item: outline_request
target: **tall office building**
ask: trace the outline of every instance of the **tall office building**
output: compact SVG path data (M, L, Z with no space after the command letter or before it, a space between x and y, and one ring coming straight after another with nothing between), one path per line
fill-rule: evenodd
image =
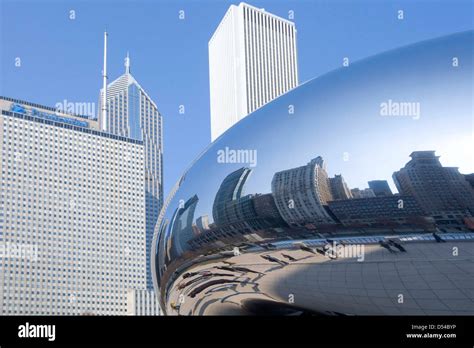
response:
M211 123L211 140L213 141L234 124L252 112L298 85L298 76L296 46L296 31L294 23L244 3L237 5L231 5L209 42L210 101Z
M272 192L277 207L283 219L291 226L300 226L308 223L321 224L330 224L335 222L325 208L328 202L333 200L325 164L322 158L319 156L306 165L275 173L272 182Z
M143 141L100 132L97 121L57 112L52 108L8 98L0 98L0 290L0 315L75 315L86 314L109 315L125 315L127 310L127 293L129 289L146 287L144 157Z
M459 219L463 217L474 215L474 190L463 174L461 174L456 167L443 167L439 160L439 156L435 156L435 151L416 151L410 154L411 159L405 166L393 174L393 178L400 194L413 196L426 213L434 216L448 214Z
M106 132L143 141L145 150L145 177L146 203L146 229L147 251L147 288L151 289L153 285L150 270L150 249L154 230L163 201L163 152L162 117L153 101L131 74L129 58L127 54L125 61L125 73L112 82L108 84L106 97L107 101L107 107L106 120L101 113L100 122L101 126ZM99 105L102 110L103 87L100 92Z

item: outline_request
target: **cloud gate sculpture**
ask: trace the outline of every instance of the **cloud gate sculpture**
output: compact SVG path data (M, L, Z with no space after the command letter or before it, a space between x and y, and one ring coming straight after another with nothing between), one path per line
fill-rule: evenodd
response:
M474 173L474 151L472 147L473 31L468 31L400 48L353 63L305 83L247 116L211 144L178 181L165 204L155 231L153 246L154 285L166 315L251 315L255 314L376 315L474 315Z

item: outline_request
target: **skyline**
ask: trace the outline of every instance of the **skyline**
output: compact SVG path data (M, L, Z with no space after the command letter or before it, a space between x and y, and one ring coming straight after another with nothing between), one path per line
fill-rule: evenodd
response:
M102 35L105 25L109 34L108 76L111 82L123 72L123 60L128 50L132 61L131 70L157 104L164 118L164 192L165 196L187 167L209 145L209 85L207 44L230 4L239 4L229 1L143 3L139 8L128 2L120 2L112 8L105 2L94 3L86 1L65 3L50 2L38 4L27 1L19 3L2 1L2 40L4 49L1 54L2 80L0 95L52 106L65 99L74 102L94 102L98 108L97 92L101 85L102 53L103 48ZM297 49L300 82L306 81L341 66L343 57L348 56L351 62L393 48L442 35L473 28L469 13L470 1L456 1L454 6L443 3L426 4L421 2L413 3L405 1L374 4L371 0L352 3L337 1L330 4L308 1L296 3L285 2L251 1L251 5L264 8L269 12L285 18L290 9L294 11L294 22L298 31ZM401 5L407 17L402 22L397 20L396 11ZM129 18L137 18L132 27L123 26L125 12ZM14 66L16 56L21 58L21 68ZM185 20L178 19L180 9L185 10ZM185 105L185 115L179 115L179 105ZM76 17L73 21L67 17L73 8ZM46 79L50 82L47 88L38 88ZM366 15L372 11L379 14L368 19ZM349 181L350 186L360 186L359 181ZM18 18L29 25L15 25ZM371 4L369 11L361 4ZM192 33L194 38L187 41ZM65 57L61 61L55 57Z
M372 340L380 334L386 342L392 334L406 343L411 337L449 343L465 341L464 323L444 321L474 315L474 0L0 0L0 301L0 315L5 325L4 343L88 341L93 337L137 345L148 336L155 343L169 339L175 343L214 344L208 327L199 328L199 316L267 316L277 325L280 316L314 317L321 325L360 339L371 316L382 326L365 336ZM150 316L196 316L180 333L167 326L170 319ZM275 326L279 342L298 343ZM352 318L349 328L334 322L339 317ZM435 320L429 325L412 323L422 317Z
M446 228L468 231L473 228L474 200L464 199L460 193L465 189L466 194L474 199L474 183L452 168L442 167L437 156L431 151L416 151L410 154L411 160L400 170L394 172L393 177L404 177L398 184L404 186L399 193L386 192L364 197L349 196L335 197L336 189L329 183L333 179L327 176L327 162L319 156L312 159L304 166L293 168L287 168L273 174L271 192L248 192L245 187L253 169L247 167L242 167L227 175L221 183L213 201L212 210L197 218L194 214L200 198L196 194L181 208L174 213L187 219L186 227L187 233L172 232L181 237L188 236L189 240L179 243L181 248L187 243L190 248L198 248L211 241L215 242L229 237L228 231L232 231L231 239L238 238L250 234L244 221L251 225L255 231L270 230L278 226L287 232L289 240L297 234L299 238L307 237L316 231L337 233L343 231L362 231L367 234L374 229L379 233L390 231L395 228L407 227L428 232ZM442 180L448 188L427 182L428 172L413 165L428 160L437 184ZM424 187L418 186L419 180L407 175L406 170L418 172ZM450 202L456 201L450 210L441 197L451 196ZM206 217L206 226L199 227L197 221ZM307 171L314 172L315 181L311 181ZM310 188L314 195L308 193L302 188ZM220 250L221 246L217 243L213 247ZM209 232L213 232L214 236L209 240Z
M345 181L350 188L367 188L369 180L387 180L393 193L398 192L392 179L393 172L403 167L413 151L436 150L444 167L456 167L471 166L472 147L461 145L472 137L472 130L468 127L472 112L470 95L472 90L470 75L466 73L471 70L470 47L463 43L471 41L472 31L412 45L377 56L352 65L346 69L340 69L301 85L283 96L264 106L232 127L224 136L215 141L184 175L179 191L170 203L186 199L198 193L199 203L196 208L196 215L206 215L205 207L212 205L216 188L213 182L221 182L228 172L247 165L254 169L246 185L248 192L270 193L271 174L289 168L300 167L316 154L331 163L327 170L328 175L343 174ZM423 107L420 119L415 121L410 117L381 116L379 103L388 96L395 100L418 100ZM242 150L257 155L219 161L220 153L227 148L236 152ZM449 60L454 51L465 64L456 68L452 67ZM189 178L195 176L201 177L206 172L206 179L200 183L199 191L189 182ZM288 115L288 104L295 104L296 114ZM408 49L415 53L412 57L403 53ZM463 175L474 171L459 170Z
M363 315L440 315L471 314L474 310L472 287L474 189L473 174L461 175L453 165L470 162L474 148L463 146L464 139L472 138L472 46L474 31L466 31L388 51L338 69L301 85L249 115L216 140L183 176L161 215L154 239L154 287L161 290L162 309L166 315L235 315L264 314ZM393 177L400 195L392 195L384 184L384 195L352 199L341 180L334 178L335 188L331 184L333 173L341 173L350 188L360 176L370 181ZM221 156L222 150L229 148L241 156ZM259 155L241 155L250 151ZM330 249L344 252L335 254Z

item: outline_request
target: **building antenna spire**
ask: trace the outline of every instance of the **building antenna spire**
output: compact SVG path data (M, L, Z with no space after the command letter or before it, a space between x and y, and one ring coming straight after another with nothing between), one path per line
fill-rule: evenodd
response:
M127 50L127 55L125 59L125 70L126 74L130 74L130 60L129 53Z
M104 46L103 69L102 73L103 81L103 87L102 100L101 105L102 103L101 118L101 127L103 131L107 131L107 40L108 34L106 30L104 32Z

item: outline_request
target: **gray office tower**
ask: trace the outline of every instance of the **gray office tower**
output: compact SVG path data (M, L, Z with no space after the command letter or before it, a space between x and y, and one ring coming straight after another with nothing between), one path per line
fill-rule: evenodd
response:
M100 123L103 131L122 136L143 141L145 150L145 171L144 175L146 203L146 242L147 264L147 288L152 289L153 285L150 270L150 249L154 230L163 202L163 189L162 116L159 112L157 106L131 74L130 69L130 60L127 54L125 61L125 73L109 84L107 86L106 96L107 112L100 115ZM102 111L103 87L100 92L99 104Z

